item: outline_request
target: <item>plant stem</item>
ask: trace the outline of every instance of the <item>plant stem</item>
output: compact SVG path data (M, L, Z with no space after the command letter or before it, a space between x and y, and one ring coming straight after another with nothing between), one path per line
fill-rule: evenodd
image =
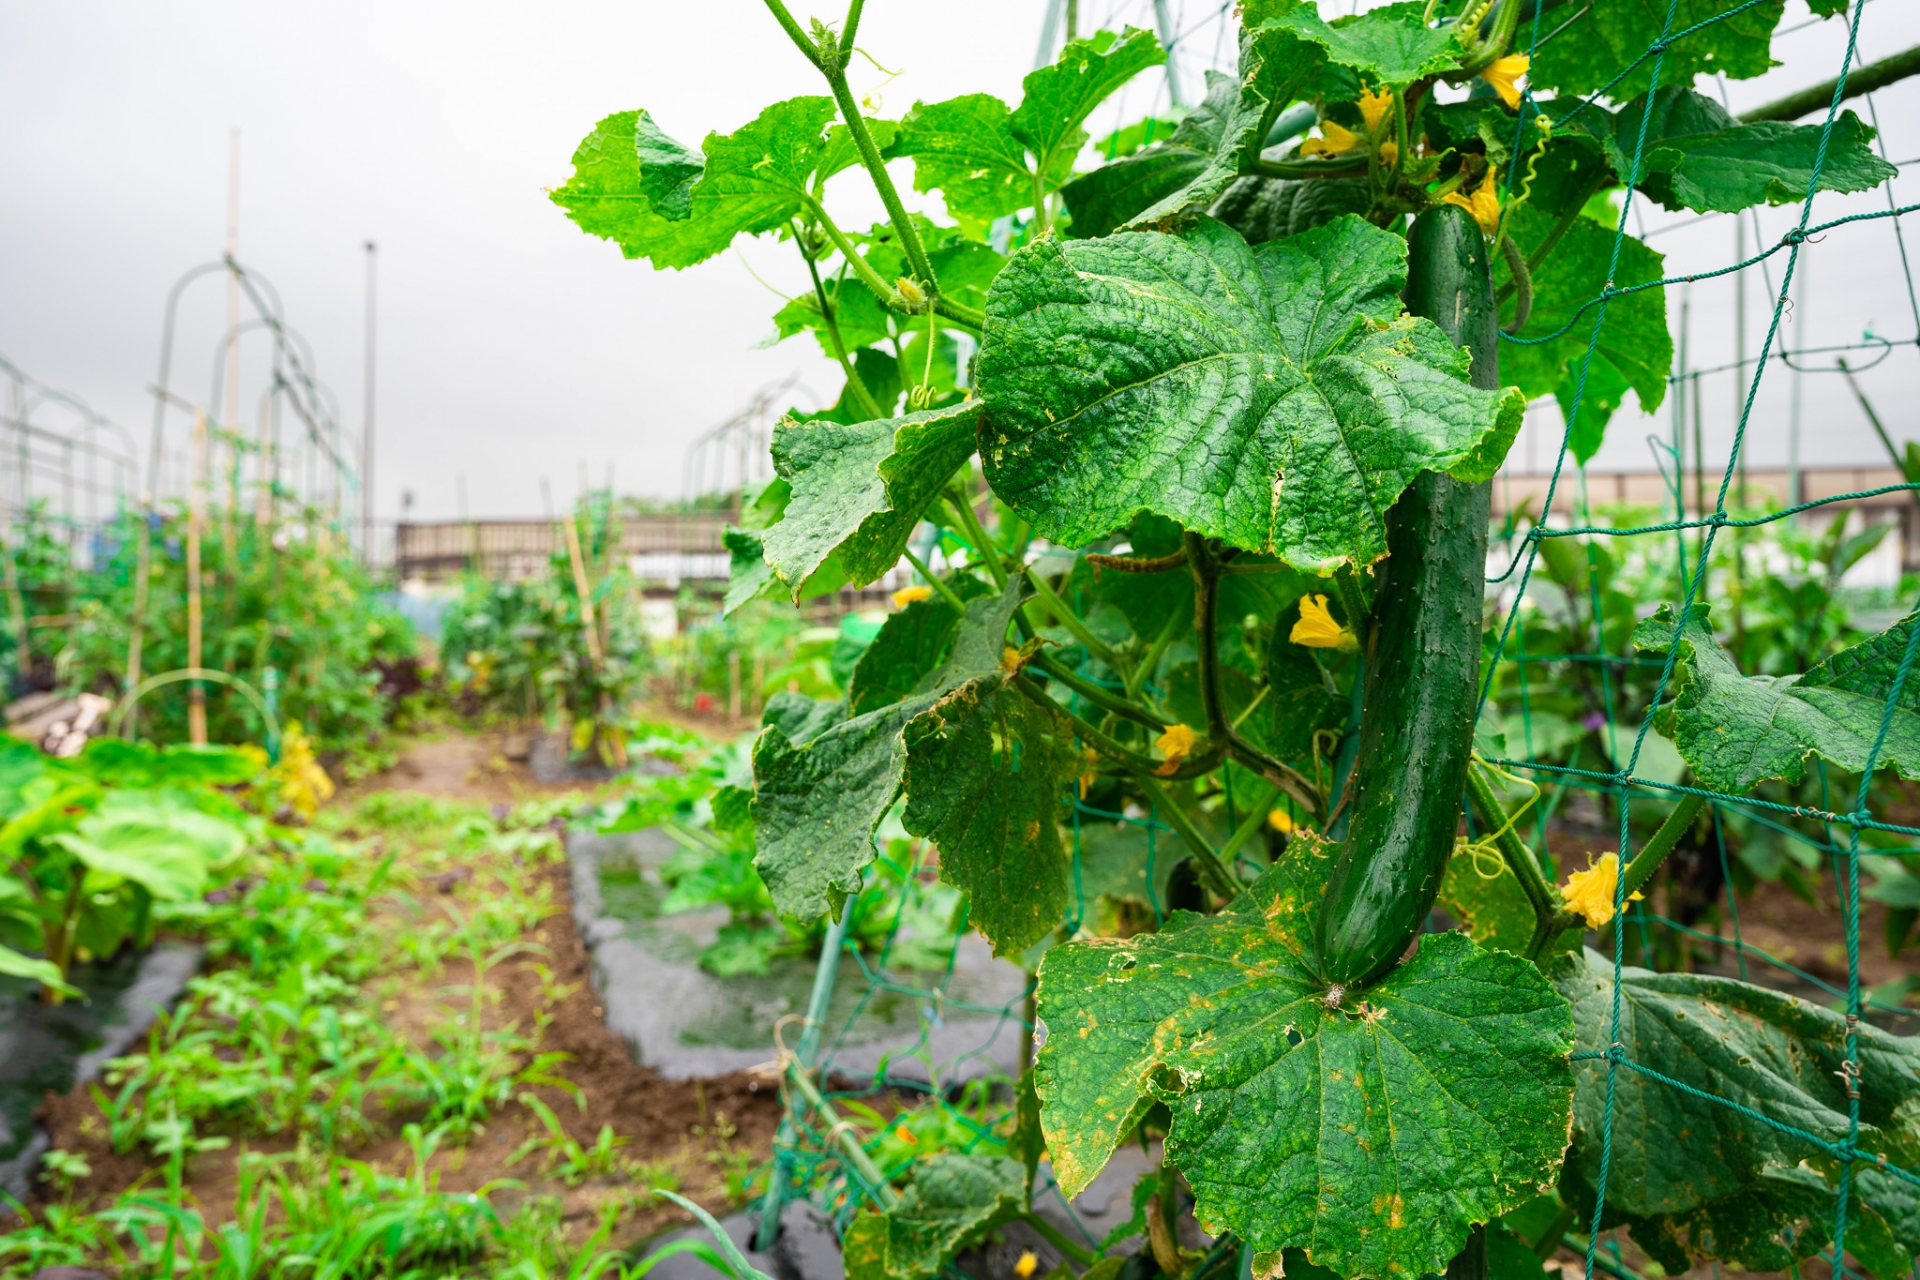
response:
M1050 677L1101 708L1157 732L1164 732L1167 726L1165 721L1133 702L1089 681L1052 659L1050 655L1043 652L1034 655L1030 662Z
M1123 745L1100 729L1073 713L1048 695L1031 677L1021 675L1014 678L1016 688L1039 706L1066 719L1077 734L1100 754L1144 779L1167 777L1177 780L1198 776L1217 768L1224 756L1224 749L1218 743L1208 743L1205 751L1190 755L1170 776L1157 773L1166 764Z
M815 260L796 230L796 244L806 263L829 337L833 345L834 355L848 381L848 386L870 419L878 419L886 416L860 377L846 353L845 344L838 327L834 307L827 297Z
M1662 824L1636 854L1623 873L1622 898L1629 898L1644 885L1693 823L1706 803L1706 797L1695 794L1686 794Z
M765 0L768 7L782 27L811 63L818 68L824 68L820 50L806 34L789 12L782 0Z
M1170 614L1158 635L1126 681L1126 693L1129 698L1137 698L1155 670L1178 629L1181 620L1180 613L1176 610Z
M1023 1220L1064 1255L1084 1268L1093 1265L1101 1257L1091 1250L1073 1241L1036 1212L1029 1210L1023 1214Z
M1503 257L1509 269L1511 279L1517 298L1513 320L1503 328L1508 334L1518 334L1529 318L1533 301L1533 289L1530 269L1518 246L1511 236L1503 235L1500 240L1500 246Z
M1495 843L1526 896L1537 920L1530 955L1535 955L1551 930L1558 911L1551 890L1545 881L1537 859L1519 838L1507 813L1479 767L1470 765L1467 774L1468 790L1480 821L1488 830L1495 833Z
M1232 901L1241 892L1241 886L1234 880L1188 815L1170 797L1156 779L1142 776L1136 780L1143 792L1192 850L1201 878L1216 895L1225 901Z
M1195 619L1200 682L1210 738L1225 744L1233 756L1281 786L1318 816L1323 805L1311 783L1283 762L1271 758L1240 736L1225 714L1218 657L1217 610L1217 590L1222 564L1203 536L1189 532L1184 535L1187 560L1195 585Z
M1121 664L1111 648L1098 638L1061 599L1045 581L1043 576L1029 567L1026 572L1026 577L1033 587L1039 601L1083 647L1111 669L1121 671Z
M957 495L951 491L946 495L948 504L953 510L975 547L997 587L1003 592L1007 589L1008 575L1000 560L998 545L985 530L965 493L964 484Z
M883 280L857 251L848 238L832 220L821 203L811 195L803 194L802 199L810 213L821 226L858 277L889 309L904 312L908 311L907 305L894 286Z
M952 300L944 295L934 297L933 310L939 315L953 322L954 326L969 330L975 337L979 337L986 321L985 313Z
M821 68L827 79L834 98L877 191L901 240L901 246L915 274L927 287L929 293L937 294L937 280L926 251L893 183L864 118L859 111L846 81L843 54L835 64Z
M1230 867L1233 859L1267 820L1271 807L1284 790L1279 784L1270 782L1266 796L1251 807L1249 813L1219 852L1220 859Z
M934 572L908 547L903 549L904 556L927 581L933 590L947 602L964 615L966 605Z

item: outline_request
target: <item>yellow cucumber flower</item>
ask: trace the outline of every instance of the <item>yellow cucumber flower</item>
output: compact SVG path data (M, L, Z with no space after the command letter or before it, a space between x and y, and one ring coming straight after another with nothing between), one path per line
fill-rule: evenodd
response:
M1289 635L1290 642L1313 648L1333 648L1348 652L1357 651L1358 643L1352 632L1340 626L1335 622L1327 608L1327 596L1323 595L1303 596L1299 602L1300 616Z
M1290 834L1295 828L1295 824L1291 816L1286 810L1277 808L1270 811L1268 815L1268 823L1274 830L1283 834Z
M1357 101L1358 106L1369 133L1376 133L1392 108L1394 100L1391 91L1383 89L1376 93L1362 93Z
M1165 757L1161 765L1155 770L1159 776L1170 776L1178 769L1197 741L1194 731L1184 724L1173 724L1156 740L1155 746Z
M931 586L924 585L911 585L893 593L891 598L895 606L903 609L909 605L930 598L932 594Z
M1586 870L1571 872L1561 894L1569 908L1582 916L1591 928L1602 928L1614 917L1614 900L1618 882L1619 864L1617 854L1608 852ZM1636 891L1628 900L1641 900L1644 896Z
M1378 150L1381 166L1391 168L1396 162L1399 155L1397 143L1390 141L1380 143Z
M1500 207L1496 189L1496 177L1491 168L1480 184L1470 196L1457 192L1450 193L1444 197L1444 202L1462 207L1469 211L1486 235L1494 235L1498 230L1500 215Z
M1030 1251L1023 1251L1013 1268L1015 1275L1021 1280L1031 1280L1038 1267L1038 1259L1035 1253Z
M1518 109L1520 94L1515 82L1528 72L1530 60L1527 54L1511 54L1497 60L1481 72L1481 77L1494 88L1505 105L1510 109Z
M1324 120L1320 124L1321 137L1307 139L1300 147L1301 157L1319 155L1337 155L1349 152L1357 148L1360 142L1356 135L1332 120Z

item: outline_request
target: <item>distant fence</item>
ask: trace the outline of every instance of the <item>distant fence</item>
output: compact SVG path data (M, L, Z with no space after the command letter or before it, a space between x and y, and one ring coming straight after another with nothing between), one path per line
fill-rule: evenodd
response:
M494 579L519 579L543 572L554 554L565 552L565 535L554 521L538 519L402 522L395 527L393 564L400 578L434 581L472 572ZM675 587L685 581L725 580L729 559L722 542L722 532L731 519L726 511L701 513L627 516L620 520L620 554L634 574L642 580Z
M564 553L564 535L554 521L540 519L402 522L394 526L393 564L401 580L439 581L471 571L494 579L517 579L543 572L553 554ZM647 585L677 589L683 583L724 582L730 562L721 535L733 517L726 511L634 516L621 519L620 552L632 574ZM1586 472L1583 494L1579 472L1569 468L1554 491L1553 515L1570 519L1583 501L1592 509L1623 504L1673 511L1672 478L1657 472ZM1836 505L1868 522L1896 519L1901 525L1899 563L1909 570L1920 566L1920 511L1908 491L1897 490ZM1904 477L1891 467L1803 469L1798 501L1810 502L1902 484ZM1494 481L1494 512L1497 518L1517 509L1540 514L1551 476L1506 471ZM1789 474L1783 470L1752 470L1744 478L1752 501L1789 502ZM1680 485L1690 517L1695 513L1695 477L1688 471ZM1718 490L1719 472L1709 473L1704 491L1709 509ZM1817 517L1824 521L1836 507L1829 506Z

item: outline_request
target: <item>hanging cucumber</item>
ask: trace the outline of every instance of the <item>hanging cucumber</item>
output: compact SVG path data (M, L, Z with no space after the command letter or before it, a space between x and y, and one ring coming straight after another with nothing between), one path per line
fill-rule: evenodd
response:
M1477 699L1490 484L1466 484L1443 473L1423 472L1396 502L1388 517L1388 553L1370 624L1358 761L1352 774L1353 817L1323 900L1316 939L1322 978L1338 986L1367 982L1391 968L1424 923L1438 891L1453 845L1466 778ZM1409 274L1404 301L1413 314L1427 317L1472 354L1472 385L1497 388L1497 317L1485 239L1468 211L1444 204L1415 218L1409 233Z

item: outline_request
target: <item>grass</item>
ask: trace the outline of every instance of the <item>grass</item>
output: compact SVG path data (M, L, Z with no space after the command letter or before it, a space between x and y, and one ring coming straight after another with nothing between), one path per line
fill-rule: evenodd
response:
M555 908L538 867L564 856L551 826L579 801L542 800L497 817L476 807L400 793L373 793L302 832L281 831L232 870L223 892L174 912L165 925L204 942L210 964L137 1052L114 1061L94 1087L96 1141L146 1164L147 1174L96 1211L76 1194L92 1171L81 1153L55 1150L42 1167L50 1198L0 1239L0 1280L15 1280L46 1266L96 1266L135 1278L357 1280L387 1277L492 1276L536 1280L601 1280L633 1265L611 1240L642 1211L658 1222L650 1188L677 1189L691 1173L737 1201L751 1191L758 1163L727 1128L701 1138L713 1167L700 1177L700 1150L650 1164L630 1158L630 1140L606 1124L589 1143L571 1135L538 1088L562 1107L585 1100L566 1076L567 1056L540 1048L554 1008L578 991L525 936ZM515 1125L530 1133L506 1162L543 1185L595 1189L589 1234L573 1240L561 1196L538 1194L519 1176L448 1190L480 1141L503 1142ZM528 970L540 997L527 1027L500 1013L504 968ZM201 1176L212 1159L231 1171L231 1184ZM393 1152L385 1160L360 1158L374 1148Z

